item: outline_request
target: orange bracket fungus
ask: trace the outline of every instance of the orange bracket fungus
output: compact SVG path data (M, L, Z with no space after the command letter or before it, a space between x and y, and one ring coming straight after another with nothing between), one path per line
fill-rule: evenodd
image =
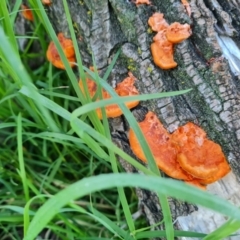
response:
M230 170L230 168L222 151L220 146L207 138L206 134L201 128L197 126L192 123L188 123L183 126L178 128L172 135L172 138L175 143L178 150L178 155L177 159L182 168L193 176L199 179L200 184L208 184L213 182L226 175Z
M158 167L169 176L174 178L183 180L188 183L204 189L206 185L212 183L225 176L230 170L230 168L222 151L219 145L208 139L204 130L190 122L183 126L178 128L173 134L169 134L160 122L155 114L151 112L148 112L144 120L139 125L151 150ZM138 140L132 129L129 130L129 140L131 148L135 155L144 162L147 162L146 158L142 150Z
M69 62L70 66L72 67L74 66L76 61L75 57L75 53L72 41L71 39L68 39L64 37L63 33L59 33L58 35L58 39L60 43L64 53ZM53 41L51 41L48 47L46 55L48 60L56 67L61 69L65 69L65 67L62 61L55 45Z
M152 3L148 0L136 0L135 4L138 6L138 5L145 4L149 5Z
M42 2L44 5L48 5L48 6L52 4L51 0L42 0Z
M181 24L177 22L173 22L167 29L166 32L166 36L169 41L173 43L179 43L188 38L191 34L191 29L189 24Z
M155 37L153 38L154 42L151 45L151 50L154 61L155 64L162 69L169 69L173 68L177 66L177 64L174 60L173 55L173 44L166 38L165 31L159 31Z
M116 86L115 91L118 95L122 97L125 96L131 96L138 95L139 93L136 88L135 89L134 83L136 79L130 71L128 74L129 76ZM117 104L112 104L107 106L106 105L105 109L107 117L112 118L117 117L122 115L122 111ZM90 97L94 96L97 90L97 86L95 82L87 77L86 83L89 93ZM135 101L127 102L124 104L130 109L138 105L140 101L136 100ZM107 91L103 90L102 91L102 97L103 99L107 99L111 98L111 96ZM97 109L97 114L100 119L102 119L102 114L101 109ZM84 92L84 89L82 81L80 79L79 84L80 89L81 88L82 92Z
M158 32L164 30L168 27L168 24L164 18L164 14L160 13L155 13L149 18L148 23L149 25L153 31Z
M153 58L154 63L159 67L162 69L169 69L173 68L177 66L177 64L174 60L173 55L173 44L178 43L188 38L191 34L191 30L189 25L187 24L174 23L170 25L165 21L163 13L155 13L149 18L148 23L152 30L157 32L156 36L153 38L153 42L151 45L151 50Z
M190 180L192 179L191 175L190 175L181 168L177 160L177 151L174 146L171 140L171 136L163 126L156 116L153 112L148 112L143 122L139 122L139 126L142 131L151 150L157 165L160 169L168 175L174 178L184 180ZM132 129L130 129L129 134L129 140L131 148L134 154L140 159L145 162L148 162L142 150L138 140Z
M22 13L23 17L28 20L31 21L35 20L34 19L31 9L28 9L30 8L23 4L21 5Z
M122 82L118 83L115 89L116 93L120 96L122 97L126 96L130 96L139 95L139 93L135 86L134 85L136 79L132 73L130 71L128 74L128 77L123 80ZM136 101L126 102L126 106L130 109L137 106L139 104L139 100L134 100Z

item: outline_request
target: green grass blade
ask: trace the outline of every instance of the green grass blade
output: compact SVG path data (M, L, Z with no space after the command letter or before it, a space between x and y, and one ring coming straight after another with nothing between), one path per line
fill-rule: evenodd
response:
M17 206L10 205L6 205L4 206L0 206L0 209L7 209L17 213L22 214L24 213L24 208ZM32 215L36 214L32 211L29 211L30 216L31 215Z
M16 18L19 11L19 9L22 3L22 0L16 0L16 1L13 8L11 13L10 14L11 24L13 27Z
M1 0L0 9L0 16L4 17L0 20L2 22L3 22L4 31L8 37L9 42L11 42L11 44L13 47L14 51L17 56L18 52L18 47L17 43L13 29L13 25L7 8L7 4L6 0Z
M103 214L95 209L93 208L91 208L91 210L94 216L98 218L100 223L104 224L102 225L104 226L112 232L117 236L120 238L121 235L121 239L126 240L134 240L133 237L130 236L130 234L119 227Z
M119 197L127 224L128 227L131 233L135 231L135 225L133 220L132 217L128 202L123 188L122 187L118 187L118 193ZM110 127L108 121L108 120L106 116L106 112L102 109L103 123L105 135L110 141L111 139ZM118 173L118 166L116 157L114 153L111 149L112 148L108 148L109 156L109 160L110 160L113 172L114 173ZM100 94L100 99L102 99L102 89L100 84L99 83L100 78L98 74L97 75L96 65L94 57L93 56L93 60L96 77L97 84L100 85L100 88L98 89ZM113 67L118 56L120 52L120 50L116 55L114 59L108 69L107 72L109 74ZM126 239L126 235L124 238Z
M103 80L107 81L108 78L117 60L121 52L121 49L119 49L115 55L114 54L113 60L112 60L103 77Z
M60 210L64 206L75 199L79 198L91 193L114 187L138 187L149 190L179 199L179 200L186 201L191 203L198 204L211 209L234 219L240 222L240 210L236 207L227 201L191 186L190 186L179 181L151 176L145 176L137 174L128 174L125 173L121 174L107 174L86 178L71 185L58 193L46 202L44 204L36 213L29 226L27 233L24 238L24 240L33 240L37 235Z
M17 118L17 138L18 154L19 168L19 172L22 182L25 198L26 201L30 200L29 199L29 191L28 187L26 174L25 167L24 159L23 154L22 134L22 118L20 112Z
M32 82L24 67L16 50L9 40L2 27L0 25L0 37L1 41L0 48L0 53L1 51L3 55L1 57L7 62L9 66L11 66L12 71L11 72L9 68L9 72L20 88L24 83L24 85L35 88L33 84L30 82Z
M225 239L225 237L227 237L231 234L235 232L240 229L240 221L238 220L233 219L229 219L228 221L211 233L207 235L207 236L202 239L204 240L221 239Z
M24 85L28 87L29 91L33 91L37 89L36 88L32 83L32 81L25 68L23 65L21 60L19 56L14 49L0 25L0 40L1 38L0 50L3 54L2 59L7 62L9 66L13 69L9 69L9 73L13 78L20 88L23 84ZM35 101L36 106L40 109L42 115L42 119L45 121L47 126L54 131L60 132L58 131L60 131L56 123L53 119L48 110L41 106L43 105Z
M66 110L55 103L47 98L43 96L36 91L34 91L31 89L25 86L24 86L18 91L21 93L31 98L36 102L41 102L42 106L44 106L49 109L56 113L60 116L64 118L65 119L70 120L71 114ZM55 109L54 111L52 110Z
M190 91L191 90L181 90L183 91L178 91L163 93L145 94L133 96L121 97L118 96L107 99L102 100L90 103L85 104L85 105L80 107L74 111L74 115L82 115L89 112L102 107L113 104L117 104L120 108L121 103L128 102L136 100L145 100L162 98L166 97L179 95L184 94Z
M152 239L162 237L166 237L166 232L161 230L157 231L147 231L141 232L136 234L136 239ZM174 236L177 237L187 237L202 238L206 236L208 234L194 232L188 231L179 231L175 230L174 232ZM213 240L213 238L211 239Z
M46 195L39 195L37 196L36 196L32 198L26 203L23 214L24 224L24 236L25 236L29 226L30 220L30 216L32 212L30 209L30 207L33 201L37 199L40 199L46 197L50 197Z

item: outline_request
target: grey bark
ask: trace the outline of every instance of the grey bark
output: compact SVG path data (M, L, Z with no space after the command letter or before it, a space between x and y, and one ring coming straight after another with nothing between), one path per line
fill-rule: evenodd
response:
M109 81L113 86L127 75L130 70L138 79L136 85L141 93L148 93L172 91L192 88L192 92L180 96L142 102L134 113L138 119L143 119L145 109L153 111L158 115L164 125L170 132L189 121L194 122L206 130L210 139L221 145L236 178L240 181L239 150L240 136L240 101L239 92L240 88L239 79L239 58L231 52L227 55L226 51L221 43L226 38L236 43L236 47L240 45L239 35L240 25L240 0L189 0L192 12L191 18L187 15L186 11L180 0L152 0L152 4L136 7L133 1L121 0L68 0L70 11L83 61L86 66L92 65L90 54L94 54L98 68L101 72L105 71L114 55L121 46L122 52L110 76ZM148 18L155 12L162 12L169 23L176 21L191 24L193 34L189 39L175 46L175 58L178 64L177 68L170 70L162 70L154 65L150 51L150 44L155 33L149 33ZM137 189L140 205L151 225L162 220L161 209L154 193ZM68 36L68 27L65 16L62 1L53 0L52 6L45 8L56 32L64 32ZM112 132L113 141L127 152L132 154L127 141L127 132L128 128L125 119L121 117L110 121ZM187 215L198 208L197 207L171 199L170 204L174 219L182 215ZM126 171L135 172L134 168L121 159L121 163Z

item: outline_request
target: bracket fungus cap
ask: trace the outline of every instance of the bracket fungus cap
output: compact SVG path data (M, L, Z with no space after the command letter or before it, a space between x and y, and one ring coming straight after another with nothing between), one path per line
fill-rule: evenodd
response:
M139 126L142 131L151 150L158 167L169 176L178 179L184 180L186 183L191 184L202 189L205 189L207 184L215 182L226 175L231 170L219 145L208 139L205 131L196 125L190 122L180 127L172 134L168 133L153 112L148 112L143 121L139 123ZM148 162L138 140L133 130L129 129L129 140L131 149L136 156L144 162Z
M169 26L165 19L164 18L164 14L156 12L157 13L155 13L148 19L148 23L152 30L158 32L162 30L164 30Z
M227 163L224 155L219 145L208 139L207 140L206 132L196 125L192 123L188 123L183 126L178 128L172 135L172 139L175 143L178 151L177 159L181 167L190 174L195 177L199 179L202 184L209 182L213 175L218 174L220 177L224 173L219 173L219 169L223 163ZM227 172L229 171L230 167L227 167ZM203 181L200 180L204 179Z
M135 76L130 72L129 71L128 76L122 82L118 83L115 89L116 93L120 96L122 97L125 96L130 96L139 95L139 93L134 84L136 80ZM130 109L135 107L139 104L139 100L133 100L135 101L127 102L125 103L128 108Z
M76 64L74 64L76 61L75 57L75 53L72 41L71 39L68 39L64 37L63 33L59 33L57 37L62 47L64 53L69 62L70 66L72 67ZM61 69L65 69L65 67L62 61L55 45L53 41L51 41L48 47L46 55L48 60L56 67Z
M134 83L136 79L130 71L128 74L129 76L122 81L121 83L117 84L116 88L115 89L116 93L120 96L129 96L138 95L139 93L134 85ZM122 111L118 105L116 104L112 104L105 107L106 114L108 118L112 118L117 117L122 115ZM94 96L97 90L97 86L95 82L92 80L87 78L87 82L86 82L90 97ZM138 105L140 101L136 100L134 101L126 102L125 105L130 109ZM107 91L103 90L102 91L102 95L103 99L107 99L111 98L111 96ZM96 111L99 118L102 119L102 113L101 109L97 109ZM84 93L84 91L83 84L81 80L79 82L79 86Z
M138 6L138 5L145 4L149 5L152 3L148 0L136 0L135 4Z
M203 179L199 179L199 182L202 184L210 184L222 178L228 174L231 170L231 169L227 161L225 160L227 159L223 159L218 165L218 170L215 174L208 178Z
M175 22L173 23L167 27L166 34L167 39L171 42L174 43L179 43L186 39L190 37L192 33L191 28L189 24L181 24L177 22Z
M30 21L33 21L34 19L32 11L29 7L23 4L21 6L22 12L22 16L26 19Z
M168 41L163 42L157 41L158 42L153 42L151 45L151 51L154 63L159 67L162 69L169 69L174 68L178 65L177 64L174 60L173 51L173 44Z
M50 6L52 3L52 1L50 0L42 0L42 2L45 6L46 5Z
M140 122L139 126L142 131L151 150L157 165L161 170L169 176L178 179L186 180L190 180L194 178L182 169L177 161L177 152L171 140L171 136L164 127L153 112L148 112L145 117L144 121ZM134 154L140 159L144 162L148 162L141 147L139 141L136 136L133 130L130 128L129 134L129 138L130 146Z

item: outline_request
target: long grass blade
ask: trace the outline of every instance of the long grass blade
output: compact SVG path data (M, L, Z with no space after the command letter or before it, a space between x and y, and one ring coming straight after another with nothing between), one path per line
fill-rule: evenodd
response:
M218 197L178 181L170 179L165 179L154 176L146 176L135 174L128 174L125 173L121 174L108 174L91 177L83 179L69 186L55 195L44 204L36 213L30 224L27 232L23 240L33 240L37 235L41 231L60 209L73 200L94 192L114 187L138 187L149 190L179 199L180 200L201 205L205 207L209 208L234 219L240 222L240 210L229 202Z
M207 235L207 236L202 239L205 240L220 239L224 239L229 236L233 233L240 229L240 221L235 219L229 219L228 221L211 233Z
M29 191L28 187L26 174L25 167L24 159L23 154L22 136L22 119L21 114L20 112L17 118L17 142L18 152L19 168L19 172L22 182L24 192L25 196L25 200L28 201L29 199Z

